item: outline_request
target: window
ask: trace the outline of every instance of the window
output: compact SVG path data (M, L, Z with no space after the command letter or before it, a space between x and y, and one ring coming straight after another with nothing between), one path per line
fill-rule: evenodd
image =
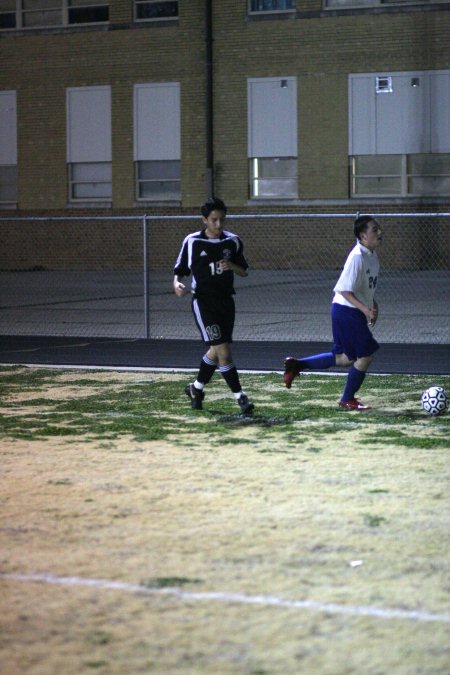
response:
M155 202L181 201L181 156L180 127L180 90L179 83L158 83L156 84L137 84L134 89L134 153L136 184L136 200Z
M429 4L430 0L323 0L325 8L335 9L344 8L367 8L385 6L392 6L399 5L397 6L412 5ZM445 2L448 0L431 0L433 2Z
M349 125L350 193L352 197L373 196L445 196L450 194L450 87L450 71L421 71L378 75L366 74L350 75L349 80Z
M355 156L351 158L351 176L352 184L351 195L357 197L396 196L404 197L425 196L441 196L450 195L450 154L428 154L424 155L389 155Z
M417 195L430 195L434 196L445 195L450 195L450 154L441 154L433 155L414 155L408 156L406 164L407 168L406 184L408 194Z
M109 5L107 0L17 0L0 0L0 30L15 28L19 29L26 28L36 28L56 26L62 26L103 22L109 22Z
M249 13L267 13L291 11L295 11L296 7L296 0L249 0Z
M22 0L22 10L21 14L22 20L22 27L54 26L62 24L62 5L60 0Z
M109 18L109 7L107 3L105 4L99 2L99 0L69 0L68 7L68 24L82 24L102 22L108 22Z
M297 159L286 157L274 157L272 158L250 158L251 197L256 198L261 197L270 198L297 197Z
M69 202L86 201L112 200L112 162L111 133L111 93L109 85L99 87L91 87L69 88L67 92L67 158L69 177Z
M69 164L69 170L70 198L73 200L112 199L112 168L111 163L105 162L78 162Z
M0 204L15 204L17 200L17 136L16 91L0 91Z
M0 0L0 29L16 28L16 0Z
M178 0L135 0L135 20L155 20L172 19L178 17Z
M275 78L253 78L248 80L248 144L250 199L277 199L296 198L298 194L297 165L297 93L296 78L292 77Z
M141 161L137 162L137 199L149 201L178 201L181 199L180 188L181 181L180 168L180 161Z
M0 204L13 204L17 202L17 165L0 165Z

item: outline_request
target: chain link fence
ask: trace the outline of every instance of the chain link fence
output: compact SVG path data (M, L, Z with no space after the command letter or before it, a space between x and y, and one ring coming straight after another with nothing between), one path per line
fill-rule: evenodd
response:
M4 335L43 335L54 336L177 339L199 338L191 313L189 298L177 298L172 291L173 266L184 236L202 227L199 216L81 216L0 218L0 333ZM330 307L332 290L348 253L354 244L352 230L355 214L330 213L302 214L237 214L227 216L227 228L238 233L244 243L244 251L251 267L248 278L236 278L237 321L234 336L236 340L331 341ZM379 250L381 269L377 298L380 306L380 317L374 332L379 342L448 344L450 331L450 276L449 263L450 241L450 213L379 213L375 215L383 228L383 243Z

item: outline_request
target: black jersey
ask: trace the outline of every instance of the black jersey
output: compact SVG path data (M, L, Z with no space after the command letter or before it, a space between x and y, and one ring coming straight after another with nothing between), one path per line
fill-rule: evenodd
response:
M237 235L225 230L218 239L212 239L207 237L204 229L197 232L189 234L184 240L174 268L174 274L181 277L188 276L192 273L192 282L191 286L194 297L205 298L217 298L234 295L234 273L230 271L223 271L217 263L225 258L247 270L248 266L243 254L243 244Z

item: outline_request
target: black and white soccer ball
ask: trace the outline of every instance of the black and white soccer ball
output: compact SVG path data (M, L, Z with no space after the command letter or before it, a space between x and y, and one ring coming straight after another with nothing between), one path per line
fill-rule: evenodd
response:
M424 411L433 416L436 416L446 412L449 407L449 398L447 393L443 387L439 386L432 386L422 393L421 404Z

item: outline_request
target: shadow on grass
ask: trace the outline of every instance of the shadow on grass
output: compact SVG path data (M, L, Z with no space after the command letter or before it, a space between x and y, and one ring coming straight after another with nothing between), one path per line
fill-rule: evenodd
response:
M269 427L286 425L292 422L291 418L284 417L259 415L225 414L219 411L208 411L215 417L217 422L225 426L235 427L240 426L257 426L266 428Z

